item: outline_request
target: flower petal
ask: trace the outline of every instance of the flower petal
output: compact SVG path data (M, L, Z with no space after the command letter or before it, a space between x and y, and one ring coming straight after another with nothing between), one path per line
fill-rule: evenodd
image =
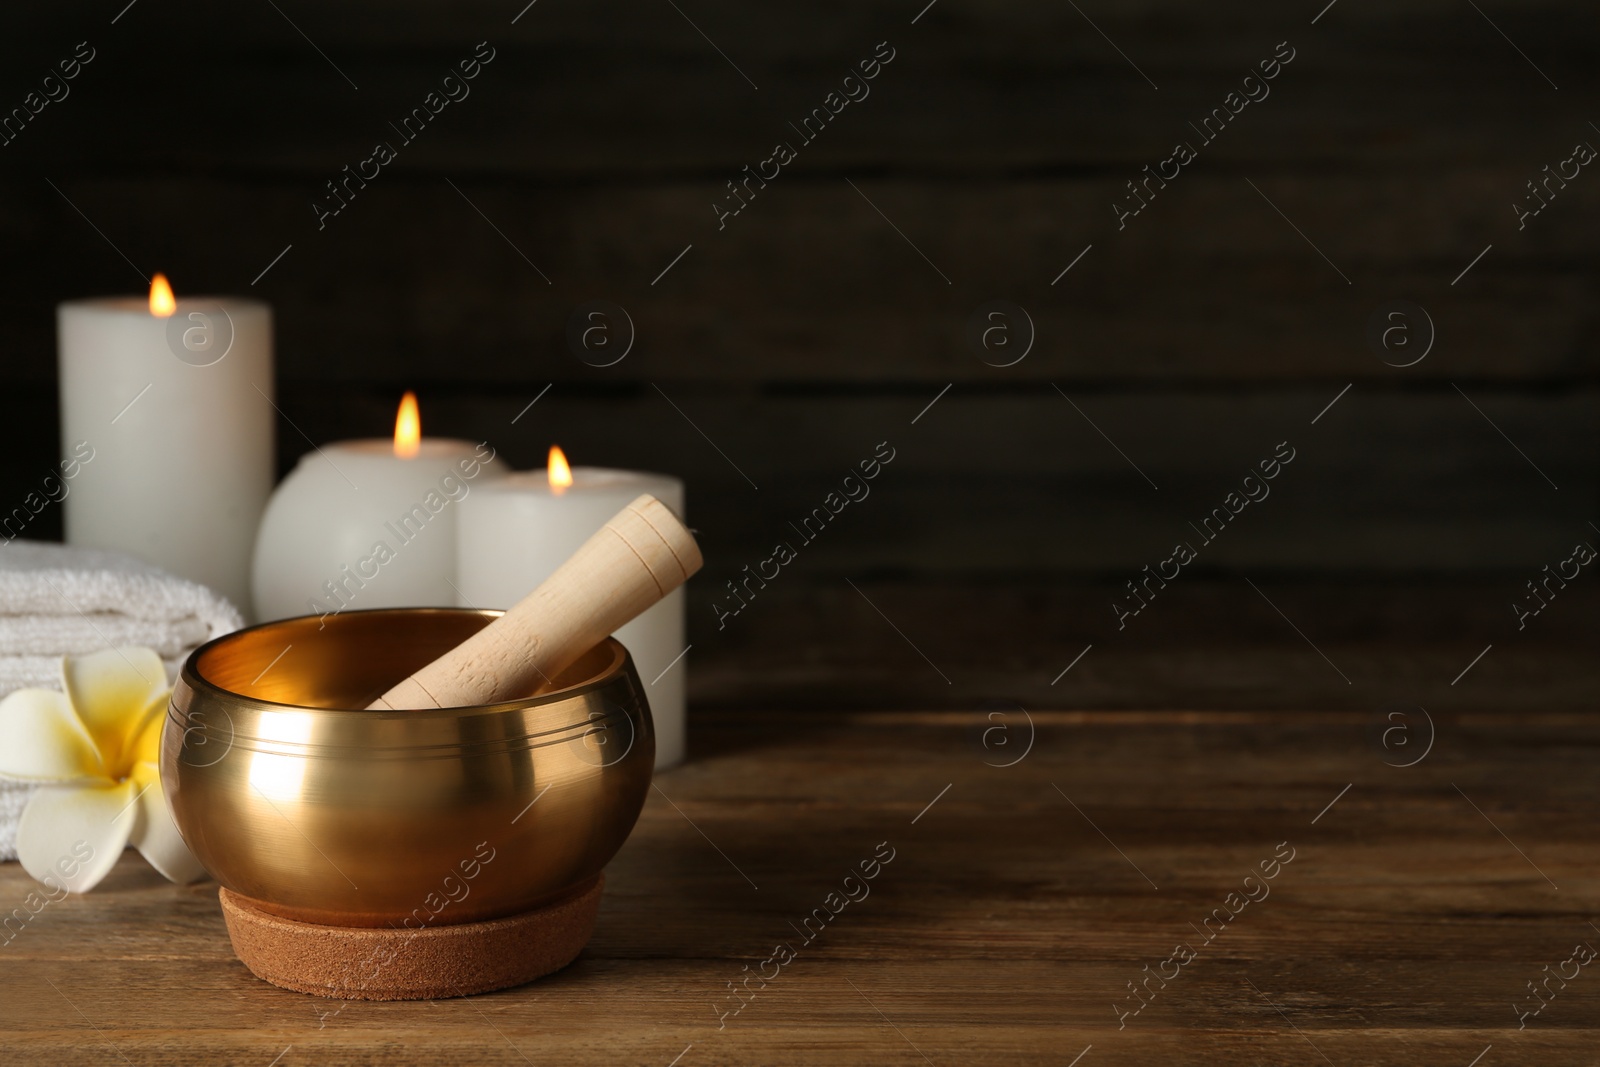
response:
M54 887L64 887L73 892L85 892L98 883L117 862L137 818L134 802L138 786L131 780L123 782L73 786L47 786L35 792L21 818L17 834L17 852L25 870L36 879Z
M181 884L196 881L207 873L184 843L172 818L159 782L155 764L142 763L137 765L132 779L144 790L140 795L138 804L139 818L131 837L131 842L151 865L170 881Z
M24 689L13 692L0 702L0 774L23 778L65 781L105 775L100 757L89 735L73 711L66 694L50 690Z
M138 769L141 764L147 764L154 767L159 765L163 727L166 720L166 704L158 701L154 708L155 714L148 715L129 746L126 757L134 763L129 773L136 775L140 773Z
M83 656L63 657L62 672L64 687L74 710L98 748L111 777L126 777L133 761L127 750L156 707L163 706L169 689L164 663L153 649L139 647L110 648Z

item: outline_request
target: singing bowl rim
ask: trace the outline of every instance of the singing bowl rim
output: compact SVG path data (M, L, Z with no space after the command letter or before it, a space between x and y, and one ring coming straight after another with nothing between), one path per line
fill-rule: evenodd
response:
M362 708L331 708L269 700L228 689L201 674L199 663L228 644L275 628L306 625L307 620L323 618L317 615L300 615L259 623L215 637L194 649L181 665L178 679L179 685L190 690L191 698L202 693L209 697L237 703L236 707L266 711L283 710L305 712L338 720L386 721L401 718L408 720L455 720L467 716L501 714L529 710L582 695L608 685L624 667L630 657L625 647L613 637L607 637L597 646L611 650L611 660L601 669L581 681L550 692L500 702L414 710L370 710ZM353 616L477 616L492 622L505 614L504 610L433 606L375 608L341 612L335 619Z

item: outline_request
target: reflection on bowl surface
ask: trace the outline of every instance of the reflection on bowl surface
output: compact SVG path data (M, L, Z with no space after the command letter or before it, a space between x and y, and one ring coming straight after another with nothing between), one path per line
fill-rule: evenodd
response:
M499 613L458 609L388 609L272 622L224 636L198 649L181 670L162 735L162 780L169 805L187 845L220 883L284 917L329 925L418 927L474 921L526 911L597 874L621 846L637 820L651 778L655 744L645 694L625 649L612 638L588 652L539 696L490 706L399 712L359 710L398 681L488 624Z

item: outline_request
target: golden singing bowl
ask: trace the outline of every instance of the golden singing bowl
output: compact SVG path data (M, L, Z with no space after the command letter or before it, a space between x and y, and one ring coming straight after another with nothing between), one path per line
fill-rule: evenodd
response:
M620 847L636 822L651 780L655 743L646 697L626 649L609 638L555 679L550 693L495 705L397 712L359 710L398 681L491 622L500 612L447 609L391 609L296 618L240 630L205 644L186 661L174 690L162 737L161 776L167 802L185 842L220 884L284 918L335 926L430 926L474 922L528 911L595 877Z

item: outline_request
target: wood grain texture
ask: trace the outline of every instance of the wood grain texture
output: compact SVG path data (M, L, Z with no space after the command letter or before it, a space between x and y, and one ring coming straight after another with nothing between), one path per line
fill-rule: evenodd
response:
M1222 576L1202 573L1179 578L1120 630L1112 602L1129 596L1120 581L1002 579L980 576L935 585L913 577L774 583L720 630L711 604L701 593L690 597L690 706L729 712L754 704L802 713L818 709L933 708L978 711L1011 708L1266 710L1289 707L1326 711L1421 707L1452 714L1506 710L1592 712L1600 703L1600 676L1592 667L1600 638L1600 589L1572 585L1521 630L1512 603L1530 575L1454 575L1427 582L1370 582L1355 576L1284 576L1252 572Z
M575 461L637 468L641 461L686 476L689 510L706 555L705 577L690 585L716 589L787 537L803 555L796 570L811 576L890 569L926 575L1005 571L1048 574L1138 568L1164 556L1206 516L1285 440L1297 456L1271 484L1271 496L1246 510L1202 555L1202 565L1386 573L1538 566L1584 535L1600 483L1600 391L1489 397L1475 388L1396 394L1356 386L1313 425L1347 383L1281 389L1106 391L1045 382L998 390L956 385L922 416L941 388L883 389L861 394L803 390L732 391L665 383L598 395L558 384L513 425L540 388L491 400L445 392L431 404L437 432L487 436L514 466L541 466L550 442L559 443ZM332 389L300 394L300 427L315 439L358 416L377 434L392 420L392 396L381 392L360 404ZM847 505L830 527L807 546L791 527L816 508L881 441L896 452L863 500ZM306 449L289 431L281 438L286 454ZM1538 465L1507 443L1485 413Z
M169 887L131 852L100 890L47 907L5 946L0 961L0 1046L10 1063L263 1063L608 1063L912 1063L1066 1064L1092 1044L1082 1063L1330 1062L1387 1065L1470 1062L1492 1043L1491 1062L1588 1063L1600 1034L1600 990L1584 971L1519 1032L1512 1002L1529 999L1525 984L1600 936L1589 924L1600 887L1591 795L1600 730L1590 718L1542 714L1437 715L1430 755L1406 769L1370 735L1363 715L1033 712L1031 751L1009 768L1028 725L1014 717L1003 746L982 714L773 715L745 712L697 719L692 762L659 778L636 832L612 865L596 938L571 968L532 986L480 998L412 1004L326 1003L256 981L231 957L212 885ZM1294 855L1258 900L1203 946L1195 927L1285 842ZM883 842L895 856L809 945L793 929ZM1114 1003L1130 1007L1129 986L1186 940L1199 954L1120 1030ZM786 939L799 955L719 1029L734 982ZM0 899L20 902L32 884L15 864L0 868Z
M63 298L138 288L158 268L180 285L262 295L277 312L282 469L317 442L385 432L401 389L421 389L428 430L490 440L525 467L558 440L580 461L680 473L707 539L707 577L725 581L828 490L864 445L899 435L942 388L899 468L796 573L805 583L886 571L933 583L995 562L1042 580L1139 567L1267 445L1298 433L1344 387L1354 388L1318 426L1305 471L1209 561L1237 568L1383 574L1535 569L1593 513L1599 482L1595 241L1600 182L1584 171L1521 229L1513 209L1531 179L1597 134L1579 103L1597 91L1594 19L1574 0L1498 6L1422 1L1299 11L1250 3L1016 4L697 4L456 5L341 0L317 14L172 2L99 18L65 6L18 12L0 47L17 92L87 36L97 60L0 155L0 293L8 446L0 455L0 515L26 496L57 458L52 305ZM494 62L322 230L310 204L482 39L498 49ZM722 230L711 204L882 40L897 58ZM1122 230L1111 205L1283 40L1297 58ZM575 307L600 298L625 307L638 333L628 358L605 369L584 364L564 336ZM1427 308L1438 342L1415 367L1386 366L1364 336L1374 311L1398 298ZM976 309L999 297L1028 309L1038 340L1015 367L986 366L966 337ZM749 490L706 437L764 488ZM60 531L53 507L32 533ZM1162 488L1152 493L1117 448Z
M1314 424L1347 383L1263 389L1126 391L1041 381L1012 388L885 386L862 392L651 385L599 389L559 382L531 408L549 379L492 397L442 384L422 391L426 433L488 441L515 468L539 468L553 442L581 464L663 470L685 478L693 524L706 554L705 571L689 588L709 596L788 536L803 553L788 575L803 580L888 570L940 580L976 571L1056 576L1133 571L1164 556L1284 440L1298 451L1266 500L1249 507L1203 555L1200 566L1399 575L1539 568L1586 535L1600 485L1600 390L1496 392L1474 383L1398 393L1357 384ZM392 426L398 392L347 385L293 388L279 402L295 414L279 427L280 463L287 470L315 441L385 435ZM55 423L47 393L19 388L10 395L30 405L12 426L20 446L0 459L21 500L53 466ZM789 523L798 523L886 440L897 458L814 544L802 547ZM46 507L23 536L59 536L59 508Z
M173 280L240 292L289 244L295 246L256 288L276 306L280 365L286 383L380 383L393 389L439 380L480 389L554 379L601 385L683 379L744 386L760 382L1012 384L1060 379L1122 388L1361 380L1392 389L1453 380L1591 385L1600 371L1587 304L1600 184L1575 185L1519 234L1510 207L1540 158L1419 177L1405 172L1352 173L1219 160L1174 184L1119 233L1111 207L1138 170L1047 179L985 175L935 180L805 171L775 182L720 231L710 204L725 192L715 180L546 187L533 179L400 171L374 183L320 231L311 210L316 180L122 177L66 179L67 203L45 184L12 180L0 190L18 209L7 238L48 276L97 278L109 248L81 218L124 217L118 235L140 261L173 261ZM567 347L566 321L579 304L602 297L626 307L638 336L636 350L612 368L588 368ZM1383 364L1364 339L1369 315L1397 297L1425 306L1439 335L1435 356L1403 370ZM1000 295L1028 309L1038 340L1016 367L987 367L966 338L969 317ZM52 319L26 286L0 293L0 309L16 315L18 373L50 380ZM95 284L126 291L139 280L122 267ZM1497 246L1457 287L1450 283L1491 241ZM693 248L657 285L650 284L688 244ZM191 217L207 239L168 221Z

